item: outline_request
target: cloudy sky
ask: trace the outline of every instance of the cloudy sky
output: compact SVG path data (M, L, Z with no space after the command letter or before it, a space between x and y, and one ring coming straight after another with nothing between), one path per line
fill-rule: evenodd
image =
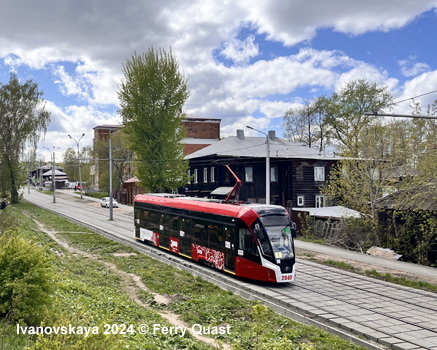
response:
M58 153L75 144L67 135L78 138L85 133L80 146L91 144L94 126L105 124L119 124L117 92L122 65L134 52L143 53L151 46L172 49L180 62L181 71L188 77L191 94L184 109L188 114L221 119L222 136L234 134L236 129L250 125L263 131L274 130L282 137L282 117L290 107L297 106L306 99L328 94L352 80L364 78L370 81L388 85L394 96L399 101L437 90L437 0L188 0L38 0L2 0L0 16L0 82L8 83L10 70L16 71L21 79L33 78L43 91L52 119L44 144L47 148L60 147ZM393 113L409 113L409 101L398 103ZM437 98L437 92L416 99L425 106ZM41 142L39 156L50 157Z

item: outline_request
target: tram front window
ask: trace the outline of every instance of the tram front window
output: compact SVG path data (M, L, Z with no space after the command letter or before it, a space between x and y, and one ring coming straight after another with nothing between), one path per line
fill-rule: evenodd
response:
M283 215L269 215L261 217L261 220L269 238L273 251L275 259L286 259L295 257L294 256L292 234L292 224L287 216Z
M278 259L284 259L293 258L294 256L293 248L291 231L289 226L271 226L266 228L267 233L270 239L275 258Z

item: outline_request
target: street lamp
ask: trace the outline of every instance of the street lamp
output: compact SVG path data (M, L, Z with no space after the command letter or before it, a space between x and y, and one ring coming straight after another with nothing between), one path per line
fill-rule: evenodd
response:
M77 146L78 157L79 167L79 179L80 193L81 199L83 198L82 193L82 188L81 173L80 158L79 147L79 143L82 137L86 135L85 134L84 132L77 142L71 135L68 135L70 139L74 140L76 142Z
M56 203L56 188L55 183L56 185L55 178L55 150L60 148L58 147L57 149L54 145L53 147L53 151L48 148L44 146L42 146L50 152L52 160L52 178L53 196L53 203Z
M250 126L245 126L248 128L258 132L265 135L266 137L266 204L269 205L270 203L270 148L269 135Z

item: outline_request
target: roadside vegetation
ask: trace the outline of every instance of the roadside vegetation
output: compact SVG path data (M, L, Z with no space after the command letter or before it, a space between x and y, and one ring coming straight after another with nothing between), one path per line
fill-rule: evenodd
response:
M336 267L345 270L359 274L364 275L382 280L388 282L413 288L420 289L432 292L437 293L437 285L423 281L409 279L404 277L394 276L389 273L383 273L379 272L375 269L368 270L361 267L363 266L354 266L353 263L329 259L319 259L315 257L313 253L305 252L301 252L297 249L296 256L301 258L314 261L319 263ZM308 242L313 240L307 239Z
M43 265L47 275L41 282L51 284L38 306L41 310L38 314L31 312L32 303L25 303L27 309L15 312L16 304L12 303L11 312L0 311L0 349L145 349L208 349L212 348L237 349L288 349L293 350L326 349L363 349L316 328L298 323L277 314L271 309L254 301L244 299L201 279L140 254L132 249L112 241L32 205L24 203L8 207L1 223L3 240L20 239L39 253L34 256ZM189 330L194 323L207 327L230 327L230 334L211 335L210 344L187 333L184 337L150 332L143 336L136 331L139 324L174 326L174 324L186 324ZM98 327L100 332L86 337L80 334L58 335L53 334L44 336L17 334L17 324L23 327L43 325L53 327L67 326ZM133 324L135 332L122 335L103 335L105 324ZM12 267L3 260L1 276ZM5 250L3 243L0 247L0 255L10 254L10 250ZM37 319L29 319L26 315L38 315ZM167 300L162 302L157 296Z
M366 275L380 279L389 282L413 288L426 290L437 293L437 285L431 284L427 282L421 281L413 281L409 279L403 277L399 277L393 276L389 273L384 274L380 273L374 269L365 271Z

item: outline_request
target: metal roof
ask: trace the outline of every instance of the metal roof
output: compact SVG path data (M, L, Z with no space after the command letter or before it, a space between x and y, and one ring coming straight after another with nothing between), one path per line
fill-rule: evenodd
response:
M359 212L342 206L331 206L329 207L312 208L300 207L293 207L292 210L297 211L308 212L311 216L327 218L332 218L339 219L343 217L346 218L360 218L361 216Z
M209 194L214 195L229 195L229 194L233 189L233 187L218 187Z
M55 171L55 177L60 176L66 176L67 174L65 172L59 171L57 168ZM52 176L54 171L50 170L48 171L44 173L43 172L43 176Z
M200 150L190 154L185 157L187 159L193 159L211 156L236 157L245 157L266 158L266 137L246 137L240 138L236 136L230 136ZM333 154L328 152L319 153L318 150L310 148L306 145L302 143L292 142L287 141L276 138L275 140L270 140L270 158L293 158L306 159L327 160L340 159Z

